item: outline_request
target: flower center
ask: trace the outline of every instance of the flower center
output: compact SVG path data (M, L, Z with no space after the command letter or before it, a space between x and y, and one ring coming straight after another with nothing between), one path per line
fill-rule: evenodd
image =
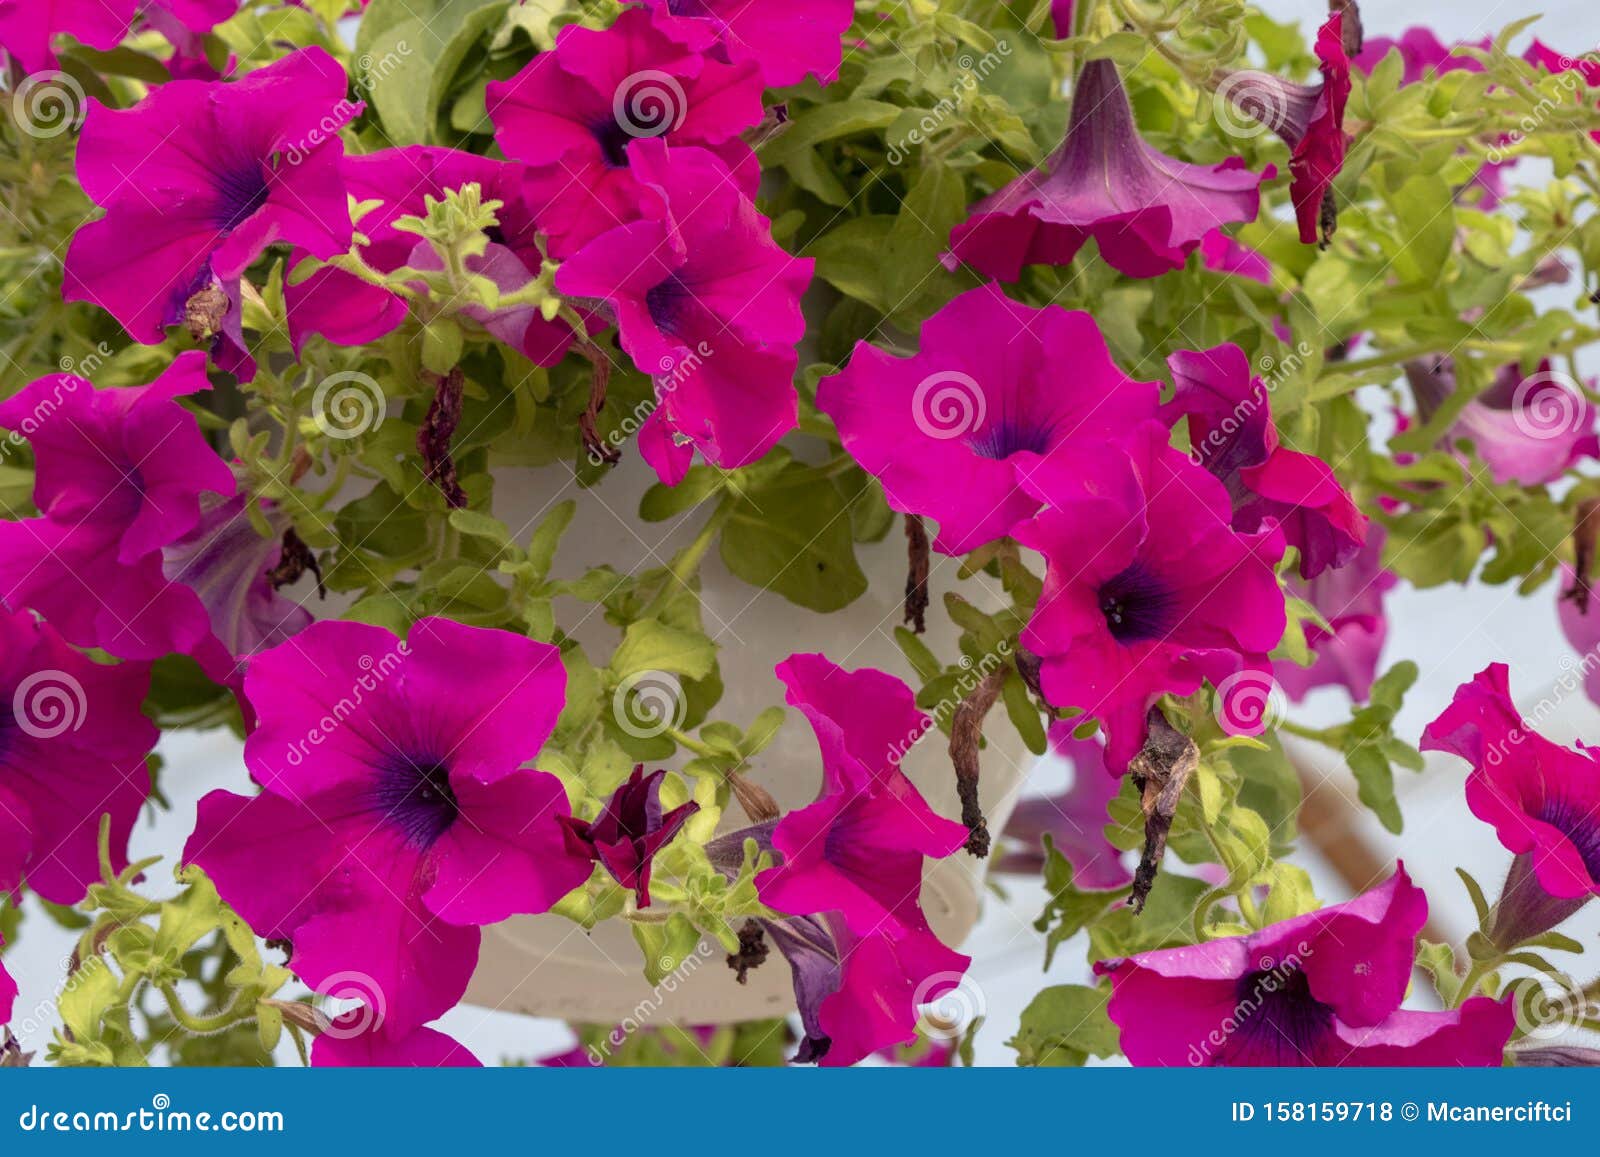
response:
M993 424L981 434L976 434L969 438L967 444L979 456L994 460L1003 460L1018 452L1027 451L1042 455L1050 449L1050 431L1043 427L1010 420L1002 420Z
M687 287L674 275L648 290L645 296L646 307L653 321L661 332L670 336L675 336L681 323L683 310L691 296Z
M219 229L229 233L248 219L266 203L269 193L268 183L260 165L252 161L241 166L223 171L218 176L219 201L215 220Z
M599 146L605 163L612 168L628 168L627 145L637 137L614 119L606 118L595 123L591 128L591 133Z
M1098 603L1111 634L1118 642L1131 643L1164 637L1174 624L1177 597L1166 585L1137 561L1103 584L1098 593Z
M1553 796L1546 801L1536 814L1537 818L1557 829L1573 844L1591 877L1600 881L1600 814L1594 809L1559 796Z
M667 0L667 8L670 15L685 17L707 17L711 14L706 0Z
M369 805L402 834L408 845L419 850L428 849L449 828L460 814L459 804L450 785L447 766L435 759L410 760L401 754L380 769L369 796Z
M1246 1065L1303 1066L1315 1063L1326 1035L1333 1030L1335 1019L1334 1009L1314 998L1304 971L1286 964L1249 973L1238 982L1236 1011L1232 1023L1222 1027L1230 1031L1226 1043L1214 1054L1214 1065Z

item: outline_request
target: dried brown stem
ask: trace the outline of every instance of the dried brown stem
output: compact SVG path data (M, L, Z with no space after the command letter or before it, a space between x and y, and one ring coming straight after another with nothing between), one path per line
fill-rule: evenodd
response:
M929 593L930 547L925 525L920 515L906 514L904 522L908 551L908 570L905 589L904 610L904 622L910 624L917 635L926 631L926 614L930 601Z
M1002 666L986 675L954 711L949 751L956 773L958 795L962 805L961 823L968 828L969 835L964 847L972 855L982 859L990 853L991 838L979 799L980 764L979 749L984 719L999 697L1008 671Z
M1139 754L1130 762L1129 771L1141 795L1141 807L1145 817L1145 846L1135 875L1129 902L1136 912L1141 912L1156 879L1174 817L1189 778L1198 766L1199 750L1191 738L1173 728L1158 707L1151 709L1147 717L1148 736Z
M585 450L590 459L597 463L613 464L620 460L620 451L598 433L598 418L606 403L611 369L611 363L605 352L592 342L584 341L574 347L590 364L592 369L589 397L584 411L578 420Z
M417 436L417 448L422 460L425 475L440 491L451 508L467 507L468 500L459 483L456 467L451 454L451 444L462 414L465 379L460 367L456 367L443 376L423 371L423 380L434 386L434 397Z

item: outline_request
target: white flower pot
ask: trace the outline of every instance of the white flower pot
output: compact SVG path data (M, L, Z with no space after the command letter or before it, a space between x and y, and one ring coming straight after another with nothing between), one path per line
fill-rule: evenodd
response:
M782 1015L794 1007L788 966L776 953L741 986L725 964L723 950L710 940L673 975L654 988L642 976L640 951L625 923L613 920L588 933L561 916L517 917L485 930L480 962L465 1000L482 1007L605 1025L652 1018L684 1024L726 1023ZM909 682L915 679L892 636L901 619L906 567L905 541L898 524L882 542L857 548L870 590L841 612L816 614L731 576L713 550L702 569L705 626L717 642L725 693L712 715L746 727L763 708L783 702L784 691L772 668L791 653L817 650L845 668L877 667ZM638 499L655 479L630 445L623 461L597 488L585 492L572 484L553 494L558 469L506 469L497 475L494 513L522 538L556 501L575 497L580 508L558 556L557 575L572 576L603 562L622 569L662 565L695 534L711 507L690 512L680 523L648 524L637 519ZM755 761L751 778L772 793L784 811L812 802L822 780L817 744L803 716L792 710L778 737ZM928 864L921 899L934 930L951 946L959 946L980 915L984 863L961 851L947 860ZM986 722L980 794L991 831L998 838L1033 759L997 704ZM943 592L959 588L964 597L988 611L1004 603L985 575L957 583L957 561L934 555L927 640L944 662L956 660L956 632L942 609ZM908 753L902 765L935 810L953 820L961 814L945 736L935 728ZM616 646L617 633L596 613L574 631L598 661ZM721 827L733 831L749 822L732 803ZM564 601L557 606L558 619L570 627L574 603Z

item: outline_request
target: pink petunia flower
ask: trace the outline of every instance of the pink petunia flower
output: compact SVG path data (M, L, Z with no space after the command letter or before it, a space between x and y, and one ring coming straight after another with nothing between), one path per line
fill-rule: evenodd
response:
M1386 533L1381 525L1373 525L1361 550L1345 565L1325 571L1312 580L1289 580L1290 592L1308 602L1325 618L1333 632L1307 622L1306 639L1316 661L1308 668L1286 660L1274 661L1273 676L1293 701L1300 702L1312 689L1322 686L1344 686L1355 703L1368 699L1388 630L1383 596L1400 581L1392 572L1383 568L1381 560Z
M561 295L604 302L616 317L622 346L640 370L654 378L657 405L640 434L640 448L665 483L674 484L682 477L694 448L716 466L731 470L761 458L797 422L798 404L793 378L798 362L796 347L806 328L799 301L810 280L814 262L791 257L772 240L770 223L739 190L720 159L702 149L670 149L662 140L645 138L628 145L633 173L649 191L645 218L602 234L560 267L555 284Z
M489 277L504 294L520 290L539 275L543 259L536 242L537 225L522 193L523 167L447 148L410 146L343 158L340 167L345 187L357 203L378 202L360 218L360 232L369 242L358 250L363 261L382 274L404 268L431 270L439 268L439 257L426 240L396 227L399 218L426 216L428 198L437 201L469 184L478 184L483 199L501 201L484 255L466 259L468 271ZM323 266L301 281L290 277L285 293L291 338L298 353L314 333L338 345L365 345L392 331L407 318L406 300L342 270ZM515 306L492 310L475 304L462 310L495 336L541 366L557 363L572 344L572 330L562 321L546 321L533 306ZM306 253L299 250L289 258L291 270Z
M959 295L923 325L919 354L899 359L866 342L858 343L846 370L819 383L818 408L836 420L845 449L883 484L891 507L938 520L935 548L952 555L965 553L1004 535L1039 509L1040 501L1022 488L1020 479L1048 458L1071 457L1077 447L1114 438L1157 413L1158 384L1133 381L1116 366L1092 317L1053 305L1037 309L1011 301L992 283ZM1070 361L1074 372L1063 375L1059 368Z
M1165 427L1152 420L1131 431L1127 446L1084 447L1067 459L1048 459L1024 483L1047 508L1014 532L1019 542L1044 554L1048 566L1042 596L1021 637L1022 646L1042 658L1041 683L1046 700L1059 707L1076 707L1099 719L1107 738L1107 767L1119 775L1144 744L1148 708L1163 694L1191 695L1205 678L1217 683L1242 669L1264 671L1287 623L1283 595L1273 570L1285 546L1275 526L1247 534L1230 528L1231 504L1222 484L1169 445Z
M1547 359L1531 374L1524 375L1515 363L1501 368L1490 386L1466 404L1441 440L1449 446L1460 440L1469 441L1496 483L1541 486L1557 480L1582 459L1600 457L1600 439L1596 433L1597 411L1572 377L1556 372ZM1428 420L1457 388L1455 367L1451 358L1406 362L1405 372L1423 422Z
M319 992L356 973L381 997L381 1025L398 1039L457 1003L477 962L479 927L517 914L542 912L589 877L590 863L566 853L558 817L570 814L565 792L555 776L523 767L547 741L564 701L565 673L555 648L509 632L469 627L439 618L424 618L402 642L380 627L325 620L250 662L244 690L260 721L246 742L245 760L263 793L250 799L220 790L205 796L184 859L201 866L258 935L292 942L292 970Z
M690 801L664 813L660 800L660 789L667 772L661 769L646 776L642 765L637 765L627 780L615 790L594 822L567 816L559 817L568 850L573 856L600 862L620 885L634 891L638 909L650 907L649 883L653 857L675 837L685 822L700 810L698 802Z
M85 192L106 214L76 232L66 257L63 294L67 300L88 300L114 314L134 339L152 345L163 341L165 327L183 322L206 333L225 330L224 316L239 309L238 280L271 243L289 243L325 259L348 251L353 232L339 163L343 150L338 130L362 108L349 100L343 67L319 47L299 50L239 80L227 82L174 81L156 88L133 108L118 112L91 100L77 154L77 173ZM246 356L234 349L229 360L237 366Z
M482 1067L482 1063L466 1048L448 1035L428 1027L415 1028L396 1037L379 1027L371 1027L373 1016L371 1005L352 1009L333 1020L329 1030L318 1036L311 1047L311 1067L409 1068Z
M1423 731L1421 749L1454 753L1473 765L1466 786L1466 801L1475 816L1494 827L1502 844L1516 856L1497 910L1491 937L1506 949L1556 926L1600 891L1600 749L1581 744L1575 749L1564 747L1540 735L1524 720L1510 697L1507 665L1496 662L1459 688L1450 706Z
M71 642L130 659L153 659L172 652L191 653L210 633L204 608L190 590L169 582L163 572L161 550L191 534L200 525L204 495L233 496L236 484L232 471L208 445L194 418L175 399L209 389L203 354L192 351L182 355L151 385L100 390L68 373L40 379L0 406L0 425L31 438L36 464L34 499L42 517L0 524L0 594L9 606L36 609Z
M813 74L824 86L836 79L843 55L842 38L854 19L854 0L807 0L803 5L790 0L643 0L661 30L693 51L707 51L734 63L755 62L766 86L782 87L798 83Z
M58 63L54 51L59 37L68 36L94 49L107 51L117 46L127 35L141 0L0 0L0 48L26 72L31 73L54 69Z
M1245 533L1257 532L1270 518L1282 526L1287 542L1300 550L1300 574L1307 579L1352 560L1365 540L1369 522L1337 480L1330 467L1319 458L1280 446L1270 410L1270 392L1261 380L1252 375L1249 360L1238 346L1226 344L1202 351L1179 351L1168 358L1175 382L1175 395L1162 409L1166 419L1187 416L1192 458L1225 483L1233 502L1232 526Z
M1251 174L1237 157L1213 166L1179 161L1147 145L1139 135L1122 81L1113 62L1103 59L1085 64L1072 100L1071 119L1062 146L1041 166L972 206L968 220L954 229L947 264L965 263L984 275L1014 282L1027 264L1067 265L1090 237L1097 241L1102 259L1129 277L1152 277L1182 266L1208 232L1223 225L1254 220L1259 212L1259 185L1275 173Z
M1005 836L1019 845L1005 852L994 865L998 871L1037 876L1045 866L1042 837L1050 834L1053 847L1067 859L1073 870L1073 886L1081 890L1112 890L1129 885L1134 876L1122 862L1122 853L1107 841L1104 831L1109 821L1108 804L1120 794L1120 778L1107 769L1104 744L1097 738L1076 739L1070 721L1052 724L1049 735L1050 749L1072 765L1072 785L1058 796L1025 798L1017 806L1005 828Z
M570 24L559 32L554 52L541 54L509 81L489 83L486 100L497 141L508 157L528 164L527 197L538 210L541 229L549 235L551 256L565 259L601 233L639 218L646 190L630 170L627 147L634 139L659 138L674 147L701 146L722 158L743 194L753 199L760 174L754 153L738 135L762 121L762 83L755 64L726 65L676 43L658 29L645 9L628 9L608 30L597 31Z
M1510 1003L1475 996L1451 1012L1421 1012L1401 1009L1413 968L1416 937L1427 918L1427 900L1400 866L1390 880L1350 901L1267 926L1251 934L1098 962L1095 972L1112 977L1109 1016L1119 1029L1124 1053L1135 1066L1498 1066L1516 1023Z
M57 632L27 612L0 611L0 701L6 709L0 731L0 896L15 895L22 882L46 899L59 904L76 904L85 897L89 885L99 880L98 833L101 815L109 815L113 867L119 871L127 864L126 849L131 828L150 790L145 759L156 743L158 731L140 710L149 687L149 668L138 664L99 665L66 644Z
M1345 107L1351 90L1350 63L1343 44L1341 12L1334 12L1320 28L1314 46L1323 80L1319 87L1297 84L1263 71L1244 70L1230 73L1218 88L1242 110L1278 134L1291 147L1291 194L1302 242L1309 244L1330 239L1337 217L1331 194L1331 184L1342 168L1347 145L1344 124Z
M788 699L810 721L822 752L823 786L817 802L774 821L722 837L706 849L722 871L738 872L745 838L754 838L780 862L756 877L760 898L784 917L763 922L770 937L789 962L806 1037L795 1060L849 1066L885 1047L915 1039L918 1006L942 997L960 983L970 959L946 947L930 929L919 904L924 857L952 855L967 840L966 828L934 814L898 766L900 757L930 726L905 684L877 670L844 671L820 655L794 655L776 668Z
M823 753L824 781L821 797L811 805L785 814L772 833L772 842L783 862L756 877L762 901L784 913L805 915L837 910L858 936L883 931L898 935L931 935L919 903L924 858L950 856L966 842L967 829L934 813L897 765L908 735L919 735L922 720L907 686L877 670L845 671L818 654L794 655L776 668L790 703L802 709L811 721Z

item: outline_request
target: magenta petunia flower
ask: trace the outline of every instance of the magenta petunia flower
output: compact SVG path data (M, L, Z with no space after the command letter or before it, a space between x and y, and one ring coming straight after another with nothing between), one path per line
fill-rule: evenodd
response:
M1492 38L1486 37L1477 41L1459 42L1455 45L1445 45L1431 29L1421 26L1414 26L1405 30L1398 38L1370 37L1365 39L1361 52L1350 61L1351 65L1365 74L1370 74L1392 49L1399 51L1403 65L1402 84L1411 84L1430 76L1455 71L1482 72L1482 64L1473 58L1453 54L1453 49L1460 44L1487 51L1492 49Z
M1132 882L1133 875L1122 862L1122 853L1109 842L1103 833L1109 821L1108 805L1120 793L1121 779L1107 769L1104 744L1097 738L1075 739L1071 722L1053 723L1049 735L1050 749L1073 767L1070 787L1057 796L1025 798L1017 806L1005 828L1005 836L1019 845L1001 855L995 866L999 871L1038 876L1046 864L1041 838L1048 833L1054 846L1072 866L1074 887L1084 890L1109 890L1123 887Z
M244 690L260 721L246 743L245 760L263 793L252 799L217 790L204 798L184 859L206 869L222 895L260 935L292 943L291 967L308 984L321 991L355 974L381 996L382 1026L397 1038L437 1017L461 998L476 962L481 925L545 910L589 877L590 863L567 854L557 817L570 814L564 789L554 776L522 767L547 741L564 701L565 675L556 648L514 634L425 617L402 642L381 628L350 622L322 621L250 663Z
M65 299L91 301L115 315L134 339L152 345L163 340L165 326L192 321L199 301L216 314L207 330L220 330L223 311L238 308L237 280L271 243L289 243L325 259L348 251L353 236L341 167L340 126L360 112L361 104L349 101L343 68L321 48L307 48L232 82L174 81L158 87L130 110L116 111L91 100L77 154L77 172L84 191L106 214L77 231L67 254L63 286Z
M1135 1066L1498 1066L1515 1025L1511 1004L1475 996L1453 1012L1420 1012L1401 1009L1413 968L1416 937L1427 918L1427 900L1400 866L1391 880L1349 901L1274 924L1250 934L1096 963L1096 972L1111 977L1113 990L1107 1011L1120 1030L1123 1052Z
M127 35L141 0L0 0L0 48L28 74L57 68L55 49L59 37L68 36L99 51L107 51L117 46Z
M1502 844L1516 856L1497 914L1493 938L1505 948L1553 927L1600 891L1600 749L1581 744L1575 750L1552 742L1528 725L1510 697L1507 665L1496 662L1459 688L1450 706L1423 731L1421 749L1453 753L1473 765L1466 786L1466 799L1474 815L1494 827Z
M126 850L131 827L150 790L145 758L157 743L158 731L140 710L149 687L149 668L138 664L99 665L66 644L57 632L28 613L0 611L0 702L5 708L0 726L0 896L16 894L22 882L49 901L71 905L83 900L89 885L99 880L98 833L101 816L109 813L112 858L118 871L127 865Z
M1119 775L1145 742L1147 710L1162 693L1193 694L1207 678L1216 683L1242 669L1264 670L1286 624L1284 597L1273 570L1285 547L1276 527L1245 534L1230 528L1231 504L1222 484L1169 445L1165 428L1152 420L1131 431L1127 446L1083 447L1066 460L1047 459L1024 483L1047 508L1014 532L1018 541L1044 554L1048 568L1040 601L1021 637L1022 646L1042 658L1041 681L1044 696L1055 706L1079 708L1099 720L1107 736L1107 767Z
M232 496L236 483L230 468L208 445L194 418L175 399L209 388L203 353L184 353L151 385L99 390L83 379L65 373L40 379L0 406L0 424L31 439L36 465L34 500L42 517L0 524L0 594L9 606L36 609L69 640L81 646L97 646L123 658L144 659L193 650L209 633L205 611L193 594L168 582L162 571L161 549L189 535L200 524L205 494Z
M798 83L813 74L824 86L836 79L843 55L842 38L855 17L853 0L809 0L801 5L789 0L643 0L661 30L693 51L707 50L734 63L755 62L767 87L782 87Z
M1134 382L1116 366L1092 317L1051 305L1038 310L1010 300L993 283L959 295L923 325L919 354L898 358L866 342L858 343L846 370L819 383L818 408L836 420L845 449L883 484L891 507L937 519L936 550L959 555L1004 535L1039 509L1040 501L1022 489L1019 480L1046 458L1071 456L1077 446L1110 440L1155 414L1159 388L1154 382ZM1059 368L1070 361L1074 373L1062 375Z
M1493 384L1464 406L1442 440L1448 446L1460 440L1469 441L1496 483L1541 486L1556 480L1581 459L1600 457L1600 438L1596 435L1597 411L1574 379L1555 370L1547 359L1531 374L1524 375L1515 363L1501 368ZM1426 422L1457 386L1454 361L1447 359L1408 362L1404 368L1422 419Z
M1386 533L1381 525L1371 526L1366 543L1352 560L1339 568L1326 570L1310 581L1290 579L1289 590L1315 607L1332 629L1332 633L1311 622L1305 625L1307 641L1316 661L1308 668L1283 659L1274 663L1273 674L1282 689L1298 703L1314 688L1324 686L1344 686L1355 703L1368 699L1388 631L1383 596L1400 581L1381 565Z
M440 259L429 243L395 226L400 217L425 217L429 197L436 201L469 184L478 184L483 199L501 201L484 255L467 259L468 270L492 279L504 294L520 290L539 275L543 259L536 242L537 225L522 192L523 167L443 147L411 146L342 158L340 168L349 195L359 203L377 202L360 218L359 231L369 242L358 251L368 266L387 274L403 268L437 270ZM341 270L324 266L303 280L290 279L285 291L291 338L298 353L313 333L339 345L367 345L403 323L408 309L404 299ZM545 320L533 306L516 306L493 310L474 304L462 310L496 337L540 365L555 365L570 347L574 336L565 322ZM290 259L291 270L306 253L298 250Z
M637 765L627 781L617 788L593 822L565 816L559 818L570 855L600 862L620 885L634 891L638 909L650 907L649 882L653 859L677 834L681 828L700 808L693 800L664 813L660 801L661 783L668 773L661 769L646 776L642 765Z
M1319 29L1314 47L1322 77L1321 85L1300 85L1269 73L1245 69L1229 73L1217 89L1243 112L1277 133L1291 149L1291 197L1295 210L1302 243L1327 242L1335 227L1336 213L1331 193L1331 184L1342 168L1347 145L1343 124L1345 108L1351 90L1350 63L1343 44L1342 13L1335 11Z
M738 136L763 118L762 83L754 62L726 65L677 43L658 29L645 9L628 9L603 32L568 24L558 35L554 52L539 55L510 81L490 81L486 100L497 141L508 156L527 164L528 203L539 207L540 228L550 236L551 256L565 259L601 233L638 218L646 190L630 171L627 147L635 138L660 138L672 146L702 146L722 158L743 194L754 199L760 175L754 152Z
M806 329L799 301L811 278L813 261L793 258L772 241L770 223L734 185L723 162L702 149L670 149L662 140L645 138L628 146L633 173L649 191L645 218L602 234L561 266L555 286L564 296L603 301L616 317L622 345L640 371L654 378L657 405L639 439L652 465L669 484L681 477L690 443L715 465L728 469L747 465L767 452L797 421L798 404L793 379L798 360L796 345Z
M1300 550L1300 574L1311 579L1327 569L1343 566L1359 551L1367 535L1368 521L1321 458L1280 447L1270 411L1270 390L1252 374L1249 360L1238 346L1227 344L1202 351L1179 351L1168 358L1175 385L1174 397L1162 409L1168 419L1187 416L1192 458L1225 483L1233 502L1232 526L1251 534L1273 519L1282 527L1287 542Z
M382 1028L368 1027L373 1015L370 1007L358 1007L334 1019L330 1030L317 1037L312 1046L310 1057L312 1067L385 1067L408 1068L482 1067L482 1063L466 1048L448 1035L429 1027L417 1027L395 1038Z
M836 910L855 933L930 934L919 904L924 857L944 858L962 847L968 834L963 826L935 814L899 767L900 756L928 727L907 686L878 670L846 671L819 654L801 654L786 659L776 670L787 689L786 700L808 716L823 753L823 792L814 804L785 814L772 833L772 842L783 862L756 877L762 901L779 911L802 916Z
M952 231L949 263L964 262L985 276L1014 282L1026 264L1067 264L1092 236L1107 263L1130 277L1152 277L1181 266L1209 231L1227 224L1255 220L1259 210L1259 185L1274 173L1252 174L1237 157L1216 165L1197 165L1177 160L1152 148L1141 139L1116 64L1103 58L1086 63L1078 80L1065 141L1042 166L972 206L968 220Z

